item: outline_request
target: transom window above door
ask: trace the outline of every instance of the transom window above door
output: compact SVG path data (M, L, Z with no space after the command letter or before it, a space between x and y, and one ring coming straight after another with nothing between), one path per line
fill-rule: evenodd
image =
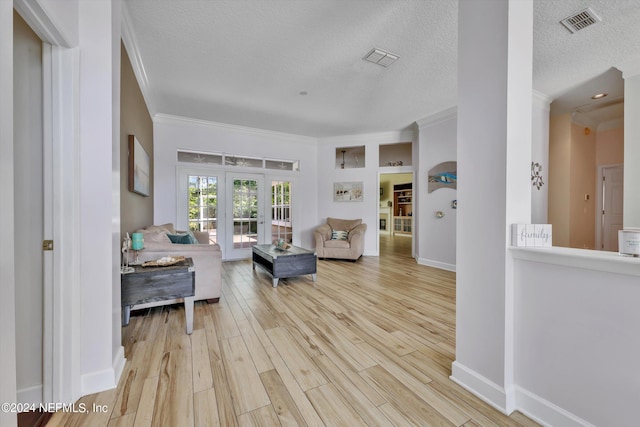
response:
M195 151L177 150L177 161L180 163L188 163L204 165L216 165L234 167L251 168L255 168L271 170L290 171L299 172L299 161L295 160L260 158L237 154L223 153L211 153Z

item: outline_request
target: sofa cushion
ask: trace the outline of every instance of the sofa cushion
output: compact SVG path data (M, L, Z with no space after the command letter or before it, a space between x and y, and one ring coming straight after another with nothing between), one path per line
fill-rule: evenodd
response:
M331 236L331 240L348 240L348 235L349 233L347 231L333 230Z
M333 230L343 230L348 232L363 222L361 219L347 220L343 219L331 218L327 218L327 223L331 228Z
M165 233L176 234L176 231L173 224L171 223L165 223L167 224L157 225L151 225L145 228L145 230L152 231L164 231Z
M324 247L327 248L332 248L349 249L350 245L349 241L345 240L328 240L324 242Z

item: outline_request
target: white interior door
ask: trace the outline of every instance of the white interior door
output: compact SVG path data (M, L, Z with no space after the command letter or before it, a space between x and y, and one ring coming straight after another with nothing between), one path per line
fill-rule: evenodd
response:
M251 174L231 172L227 172L226 178L227 196L225 207L228 219L226 223L226 259L241 259L250 258L253 245L264 243L265 239L265 233L264 176L259 174Z
M603 168L602 190L603 194L602 227L602 249L606 251L618 251L618 230L623 229L623 201L624 171L622 165Z

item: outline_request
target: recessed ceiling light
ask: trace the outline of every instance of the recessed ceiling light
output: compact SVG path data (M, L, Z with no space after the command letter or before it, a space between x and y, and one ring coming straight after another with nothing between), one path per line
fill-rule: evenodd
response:
M308 95L308 92L307 91L301 91L298 93L302 96L304 96Z
M385 67L387 67L400 58L396 55L377 48L374 48L366 54L362 59L379 65Z
M590 98L595 99L600 99L605 97L609 94L605 93L599 93L594 95Z

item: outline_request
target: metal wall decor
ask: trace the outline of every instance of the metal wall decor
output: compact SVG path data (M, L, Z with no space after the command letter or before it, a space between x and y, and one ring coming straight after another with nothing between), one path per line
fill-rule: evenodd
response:
M457 189L457 161L446 161L448 162L443 162L433 167L428 174L428 194L440 188L448 188Z
M542 173L543 168L541 164L537 162L531 161L531 182L533 187L534 185L539 191L544 184Z

